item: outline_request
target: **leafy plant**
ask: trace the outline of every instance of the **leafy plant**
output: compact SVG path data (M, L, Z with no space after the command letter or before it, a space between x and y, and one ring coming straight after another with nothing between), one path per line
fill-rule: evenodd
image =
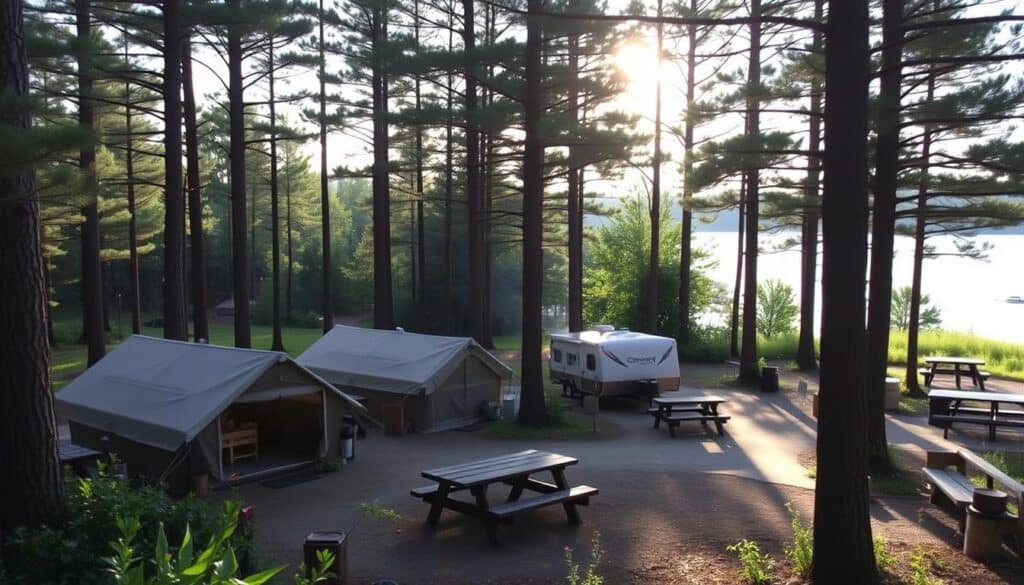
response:
M798 314L794 293L792 287L776 279L769 279L757 285L757 315L756 319L758 332L768 339L792 331L794 322Z
M791 516L791 525L793 533L793 543L785 548L785 553L792 563L797 573L801 576L807 576L811 569L813 558L813 529L803 524L799 515L791 503L787 503L786 508Z
M4 544L5 573L3 583L17 585L104 585L109 582L105 557L110 556L110 543L124 535L118 519L136 518L140 525L134 536L134 546L140 550L154 550L158 539L157 527L161 525L171 534L183 534L187 527L193 539L208 540L222 523L221 512L193 495L174 501L157 487L130 488L127 480L113 473L110 465L101 463L92 478L78 478L70 475L65 478L65 523L61 526L46 526L30 530L19 528L8 536ZM237 530L230 537L233 550L241 557L251 557L255 547L251 531Z
M294 585L319 585L337 577L330 570L335 561L335 556L331 551L324 549L316 551L317 561L317 566L310 571L308 567L304 563L300 566L299 571L294 577L293 581Z
M891 552L885 539L881 537L878 537L873 540L873 547L876 566L880 572L887 572L889 568L895 564L896 560L895 555Z
M566 581L568 585L603 585L604 580L598 571L603 554L600 547L600 534L596 531L593 537L591 549L591 557L585 572L581 572L581 566L573 561L572 547L566 547L565 552L565 558L568 570L568 573Z
M236 529L239 509L237 504L228 502L225 506L221 524L202 551L195 556L191 531L186 526L181 543L176 552L171 551L162 522L158 525L156 542L152 557L148 558L146 564L136 553L137 549L134 542L141 526L138 518L118 518L116 522L121 535L111 546L114 550L114 556L106 559L114 585L262 585L282 571L284 566L274 567L243 578L238 577L239 565L229 539ZM146 568L153 573L147 577Z
M910 320L910 309L912 298L912 288L907 286L893 290L891 304L891 326L901 331L907 330ZM919 318L918 322L921 329L938 329L942 324L941 312L937 307L929 306L931 300L927 294L922 294L920 298Z
M767 553L762 553L757 543L749 540L745 539L726 547L727 551L737 554L741 564L741 574L746 582L752 585L762 585L772 581L775 562Z
M394 510L380 505L375 502L364 502L358 507L361 511L369 516L384 520L395 521L404 521L406 518Z
M933 564L931 556L924 549L920 549L912 555L910 560L911 576L910 581L911 585L942 585L941 581L933 577L930 572Z

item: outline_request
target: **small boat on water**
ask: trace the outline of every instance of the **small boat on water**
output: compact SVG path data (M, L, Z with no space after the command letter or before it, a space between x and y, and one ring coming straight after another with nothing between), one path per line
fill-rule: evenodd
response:
M1014 304L1024 304L1024 298L1023 298L1019 296L1009 296L1006 300L1007 303Z

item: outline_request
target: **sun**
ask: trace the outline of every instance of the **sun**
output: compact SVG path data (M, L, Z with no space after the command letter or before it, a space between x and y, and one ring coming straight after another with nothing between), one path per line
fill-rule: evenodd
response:
M652 100L656 89L659 71L656 46L646 39L641 38L627 42L619 47L614 56L614 64L627 81L626 91L623 97L625 102L637 104Z

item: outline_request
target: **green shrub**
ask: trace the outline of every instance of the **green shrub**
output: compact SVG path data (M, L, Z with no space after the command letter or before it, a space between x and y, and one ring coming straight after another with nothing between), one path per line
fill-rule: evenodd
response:
M911 585L941 585L941 581L932 577L931 570L933 562L931 557L925 550L919 550L912 555L910 560L911 576L910 581Z
M593 537L591 551L591 557L586 569L585 573L581 573L581 566L574 561L571 547L566 547L565 552L565 556L568 572L566 580L568 585L603 585L604 581L603 577L598 573L599 566L603 555L600 546L600 536L599 532L595 532Z
M885 539L881 537L878 537L873 540L873 547L876 566L880 572L887 572L889 568L895 564L896 560L895 555L891 552Z
M773 578L774 560L767 554L761 552L758 543L744 539L732 545L726 546L727 550L737 555L741 564L741 574L744 580L752 585L762 585L770 582Z
M138 519L142 527L133 537L136 546L143 550L154 550L160 525L175 534L183 534L188 526L193 537L205 540L213 535L220 520L220 513L211 510L205 502L193 496L174 501L156 487L129 488L128 481L109 472L102 464L95 476L88 478L66 477L65 482L65 525L58 527L45 526L34 530L16 529L5 542L4 554L6 575L4 582L16 585L95 585L109 583L104 557L110 554L109 544L123 535L117 519L130 518ZM233 549L241 555L250 556L254 549L251 531L237 531L230 536Z
M797 574L803 577L807 576L811 569L813 558L813 532L812 528L804 525L791 503L787 503L786 508L791 516L791 525L793 533L793 543L785 548L785 553L792 563Z

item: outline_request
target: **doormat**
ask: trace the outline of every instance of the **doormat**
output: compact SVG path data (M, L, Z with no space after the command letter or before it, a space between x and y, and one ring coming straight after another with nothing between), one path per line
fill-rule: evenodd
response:
M261 485L272 489L280 489L304 483L315 480L320 479L322 476L310 471L290 475L260 482Z

